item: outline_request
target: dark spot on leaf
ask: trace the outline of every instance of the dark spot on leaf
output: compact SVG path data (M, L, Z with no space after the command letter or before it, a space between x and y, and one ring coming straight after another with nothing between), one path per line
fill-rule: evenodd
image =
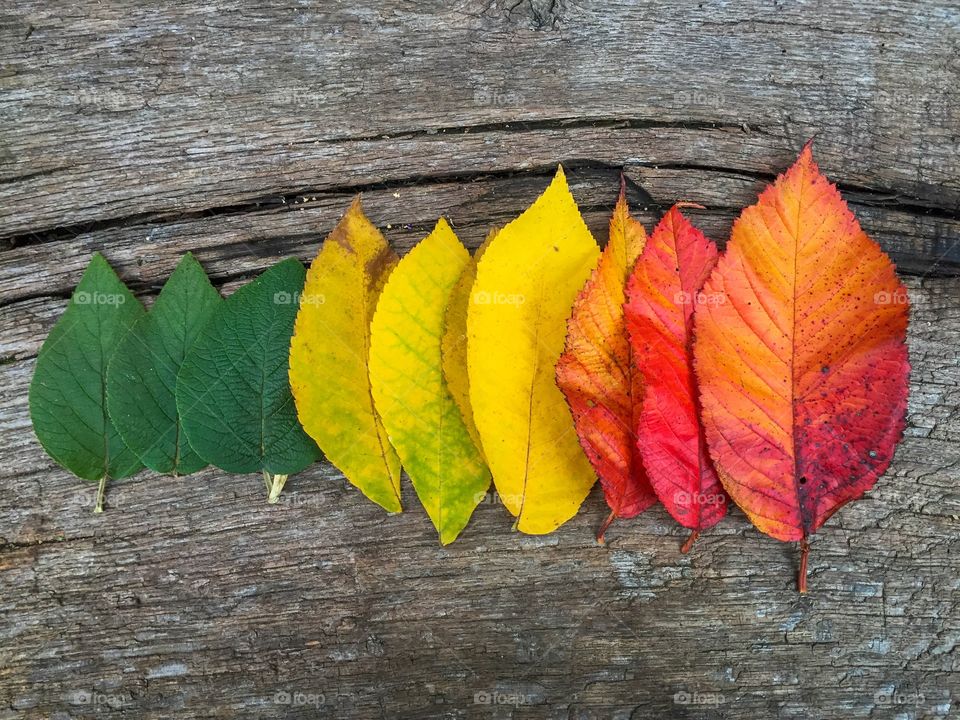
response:
M366 273L373 277L379 277L385 270L396 262L396 257L393 252L389 247L384 247L373 257L367 261L365 268Z

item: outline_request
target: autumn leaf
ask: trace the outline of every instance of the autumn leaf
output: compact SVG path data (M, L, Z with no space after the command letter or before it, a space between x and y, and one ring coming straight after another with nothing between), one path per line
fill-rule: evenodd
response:
M693 531L681 551L687 552L699 532L716 524L726 513L728 499L709 457L700 418L699 403L693 368L693 318L695 306L712 299L701 292L702 285L717 262L717 247L688 221L676 206L670 209L654 230L632 272L628 285L625 310L631 345L644 378L645 390L636 424L637 444L652 487L671 515L682 525Z
M477 449L482 454L482 447L479 433L476 428L469 396L469 380L467 366L467 314L471 295L476 276L476 267L486 248L498 232L495 228L489 232L486 238L466 264L450 293L445 313L441 348L442 370L449 390L460 411L462 419Z
M524 533L539 534L549 533L575 514L597 478L579 445L570 411L555 381L555 365L564 345L566 325L574 300L595 265L600 250L586 226L569 191L562 168L558 171L552 183L530 208L498 232L479 261L467 318L468 337L467 348L470 398L477 429L501 501L517 519L515 527Z
M486 493L492 478L471 436L443 376L441 361L441 341L447 302L471 256L442 218L431 233L402 258L391 274L379 298L371 327L369 371L375 406L406 471L443 544L455 540Z
M581 445L598 476L611 513L598 532L597 540L603 543L605 530L613 519L634 517L657 501L645 473L636 444L636 416L643 390L643 382L635 362L626 331L623 306L626 280L647 239L642 225L629 214L625 193L622 189L609 224L609 239L596 268L576 299L568 324L565 348L556 366L556 379L570 406Z
M208 463L188 444L176 406L176 383L178 373L189 350L222 299L193 255L188 252L178 264L148 313L136 322L118 345L109 364L107 376L107 403L111 418L127 445L136 452L145 465L156 472L186 475L201 469Z
M324 242L308 273L290 350L290 380L300 422L331 462L371 500L390 512L400 512L400 461L389 440L373 401L368 370L371 323L379 295L398 259L383 236L364 215L359 196Z
M101 513L108 480L128 477L143 467L139 458L125 443L108 415L105 388L108 363L115 349L131 326L143 316L144 308L118 277L102 255L95 253L86 269L66 310L51 331L40 350L29 391L29 404L34 430L42 446L53 459L78 477L98 483L94 512Z
M203 460L231 473L262 473L268 493L268 502L275 503L289 475L298 472L318 459L319 450L298 424L288 381L288 361L290 340L297 309L296 301L304 285L305 269L297 258L289 258L274 265L219 304L191 347L181 366L176 383L177 409L189 444Z
M888 256L862 230L834 185L818 172L809 142L795 163L735 222L726 252L703 288L704 294L719 301L698 306L695 316L695 365L699 381L708 446L724 487L759 530L779 540L801 542L800 590L805 592L808 539L837 509L870 489L888 466L904 427L909 368L905 338L908 319L907 295Z

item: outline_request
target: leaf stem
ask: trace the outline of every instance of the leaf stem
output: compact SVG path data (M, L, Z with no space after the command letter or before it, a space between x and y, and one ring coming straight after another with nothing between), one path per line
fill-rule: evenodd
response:
M98 514L103 512L103 506L107 482L107 475L105 474L99 481L95 502L95 506L93 512Z
M266 491L270 494L272 484L270 475L266 470L262 470L262 475Z
M681 545L680 552L683 554L688 554L696 540L699 538L700 532L699 530L693 530L690 534L686 541Z
M278 502L280 494L288 478L287 474L278 474L271 476L264 470L264 475L268 490L268 503L275 504Z
M801 554L799 571L798 576L798 591L801 593L806 593L808 588L807 585L807 572L809 549L810 551L809 542L805 536L800 542L800 546Z
M611 511L600 527L598 531L596 539L598 544L602 546L605 545L605 532L616 518L616 511Z

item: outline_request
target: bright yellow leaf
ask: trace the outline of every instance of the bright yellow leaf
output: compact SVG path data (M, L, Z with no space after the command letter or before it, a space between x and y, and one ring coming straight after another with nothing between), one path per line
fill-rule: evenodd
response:
M467 313L471 294L476 275L476 267L486 248L498 231L494 229L488 233L486 238L465 267L451 292L445 315L444 330L441 344L442 368L449 389L460 411L468 431L475 444L482 454L482 445L475 424L469 396L469 382L467 368Z
M468 312L468 351L469 391L475 421L501 502L517 517L516 528L535 535L550 532L574 515L597 478L578 442L571 413L555 381L555 365L564 345L567 321L575 299L597 262L599 249L584 222L568 187L561 167L547 190L520 216L500 230L479 261Z
M445 311L453 288L471 260L467 251L445 221L440 219L433 232L402 258L382 291L371 326L370 379L377 410L422 503L437 530L442 544L450 543L459 535L490 485L490 475L444 379L441 366L441 342Z
M379 295L398 259L381 233L366 219L358 196L340 222L327 238L308 271L290 349L290 382L300 422L331 462L371 500L391 512L400 511L400 462L389 441L373 403L368 372L370 325Z

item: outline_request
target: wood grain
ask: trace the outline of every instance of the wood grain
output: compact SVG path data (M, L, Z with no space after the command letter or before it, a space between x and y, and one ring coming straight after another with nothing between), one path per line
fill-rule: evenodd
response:
M0 10L0 538L0 718L394 718L949 718L960 704L960 359L960 109L960 13L953 2L891 0L882 4L772 1L590 4L565 0L208 3L154 6L122 0L60 4L26 0ZM684 533L661 508L611 528L606 548L592 542L605 510L598 490L574 520L544 538L511 534L509 514L493 500L482 504L460 540L443 549L408 486L404 514L386 518L325 461L290 479L282 503L268 507L259 478L208 471L177 480L144 473L110 488L107 513L92 516L93 486L70 477L42 452L31 431L25 396L38 350L94 250L102 250L137 294L150 303L183 251L194 250L222 291L229 292L284 255L310 259L355 192L398 250L405 251L444 213L470 247L530 203L562 161L591 228L601 239L624 171L631 202L648 227L677 199L702 203L694 219L722 245L740 208L789 163L810 136L822 169L838 183L864 227L897 262L914 302L909 336L912 370L908 428L891 470L865 498L834 515L812 543L809 596L795 593L796 549L757 534L739 511L705 535L688 557L677 552Z

